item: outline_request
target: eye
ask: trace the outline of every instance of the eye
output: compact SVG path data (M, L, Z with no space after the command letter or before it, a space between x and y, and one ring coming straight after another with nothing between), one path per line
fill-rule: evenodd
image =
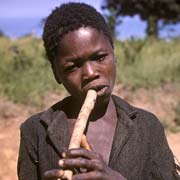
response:
M107 54L99 54L95 56L94 55L93 60L96 61L101 62L105 60L105 58L109 55Z
M78 69L78 66L74 65L70 65L70 66L65 67L64 71L65 73L69 73L74 71Z

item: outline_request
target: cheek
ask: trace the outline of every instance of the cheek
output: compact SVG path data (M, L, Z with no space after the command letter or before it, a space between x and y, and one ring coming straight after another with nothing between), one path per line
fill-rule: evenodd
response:
M82 98L84 96L84 92L82 91L81 84L82 84L81 82L81 78L78 74L74 73L73 74L66 77L62 83L65 88L69 93L71 95L75 97Z
M80 75L79 77L78 73L73 73L71 74L70 74L63 78L64 79L63 82L64 86L68 88L72 88L79 89L80 83Z
M112 83L114 83L116 75L116 67L114 62L110 63L107 67L105 73L106 71L106 75L111 82L112 80Z

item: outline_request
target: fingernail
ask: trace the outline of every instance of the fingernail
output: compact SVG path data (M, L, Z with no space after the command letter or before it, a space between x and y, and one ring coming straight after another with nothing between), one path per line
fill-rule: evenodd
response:
M62 166L64 165L64 161L63 160L59 160L59 165Z
M66 153L64 151L62 154L63 159L64 158L66 157Z

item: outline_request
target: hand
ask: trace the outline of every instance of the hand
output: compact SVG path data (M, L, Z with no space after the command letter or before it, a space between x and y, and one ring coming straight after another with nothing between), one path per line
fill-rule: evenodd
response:
M80 171L84 171L82 173L74 174L73 176L73 180L125 180L125 179L122 175L108 167L103 160L100 155L93 151L88 150L81 148L77 148L79 149L74 149L68 150L64 153L63 154L64 159L61 159L59 162L60 167L66 169L79 169Z
M58 180L59 179L60 180L64 175L64 171L62 170L56 169L51 170L47 171L44 173L43 180Z
M55 169L47 171L44 173L43 180L52 180L56 179L55 180L59 179L63 179L64 173L64 171L62 171L64 170ZM88 150L92 150L89 144L85 135L83 135L82 138L81 143L81 147Z

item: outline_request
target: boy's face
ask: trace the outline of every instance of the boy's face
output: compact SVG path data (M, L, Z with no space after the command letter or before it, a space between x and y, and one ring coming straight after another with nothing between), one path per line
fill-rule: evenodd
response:
M100 32L95 29L87 27L86 28L82 27L80 29L70 32L64 36L60 42L59 47L58 54L54 61L54 73L58 82L63 84L66 89L70 94L76 98L81 98L78 100L83 100L86 94L89 89L96 89L98 96L98 98L104 100L110 97L112 92L115 80L116 73L114 52L112 47L108 39L104 36L102 32Z

